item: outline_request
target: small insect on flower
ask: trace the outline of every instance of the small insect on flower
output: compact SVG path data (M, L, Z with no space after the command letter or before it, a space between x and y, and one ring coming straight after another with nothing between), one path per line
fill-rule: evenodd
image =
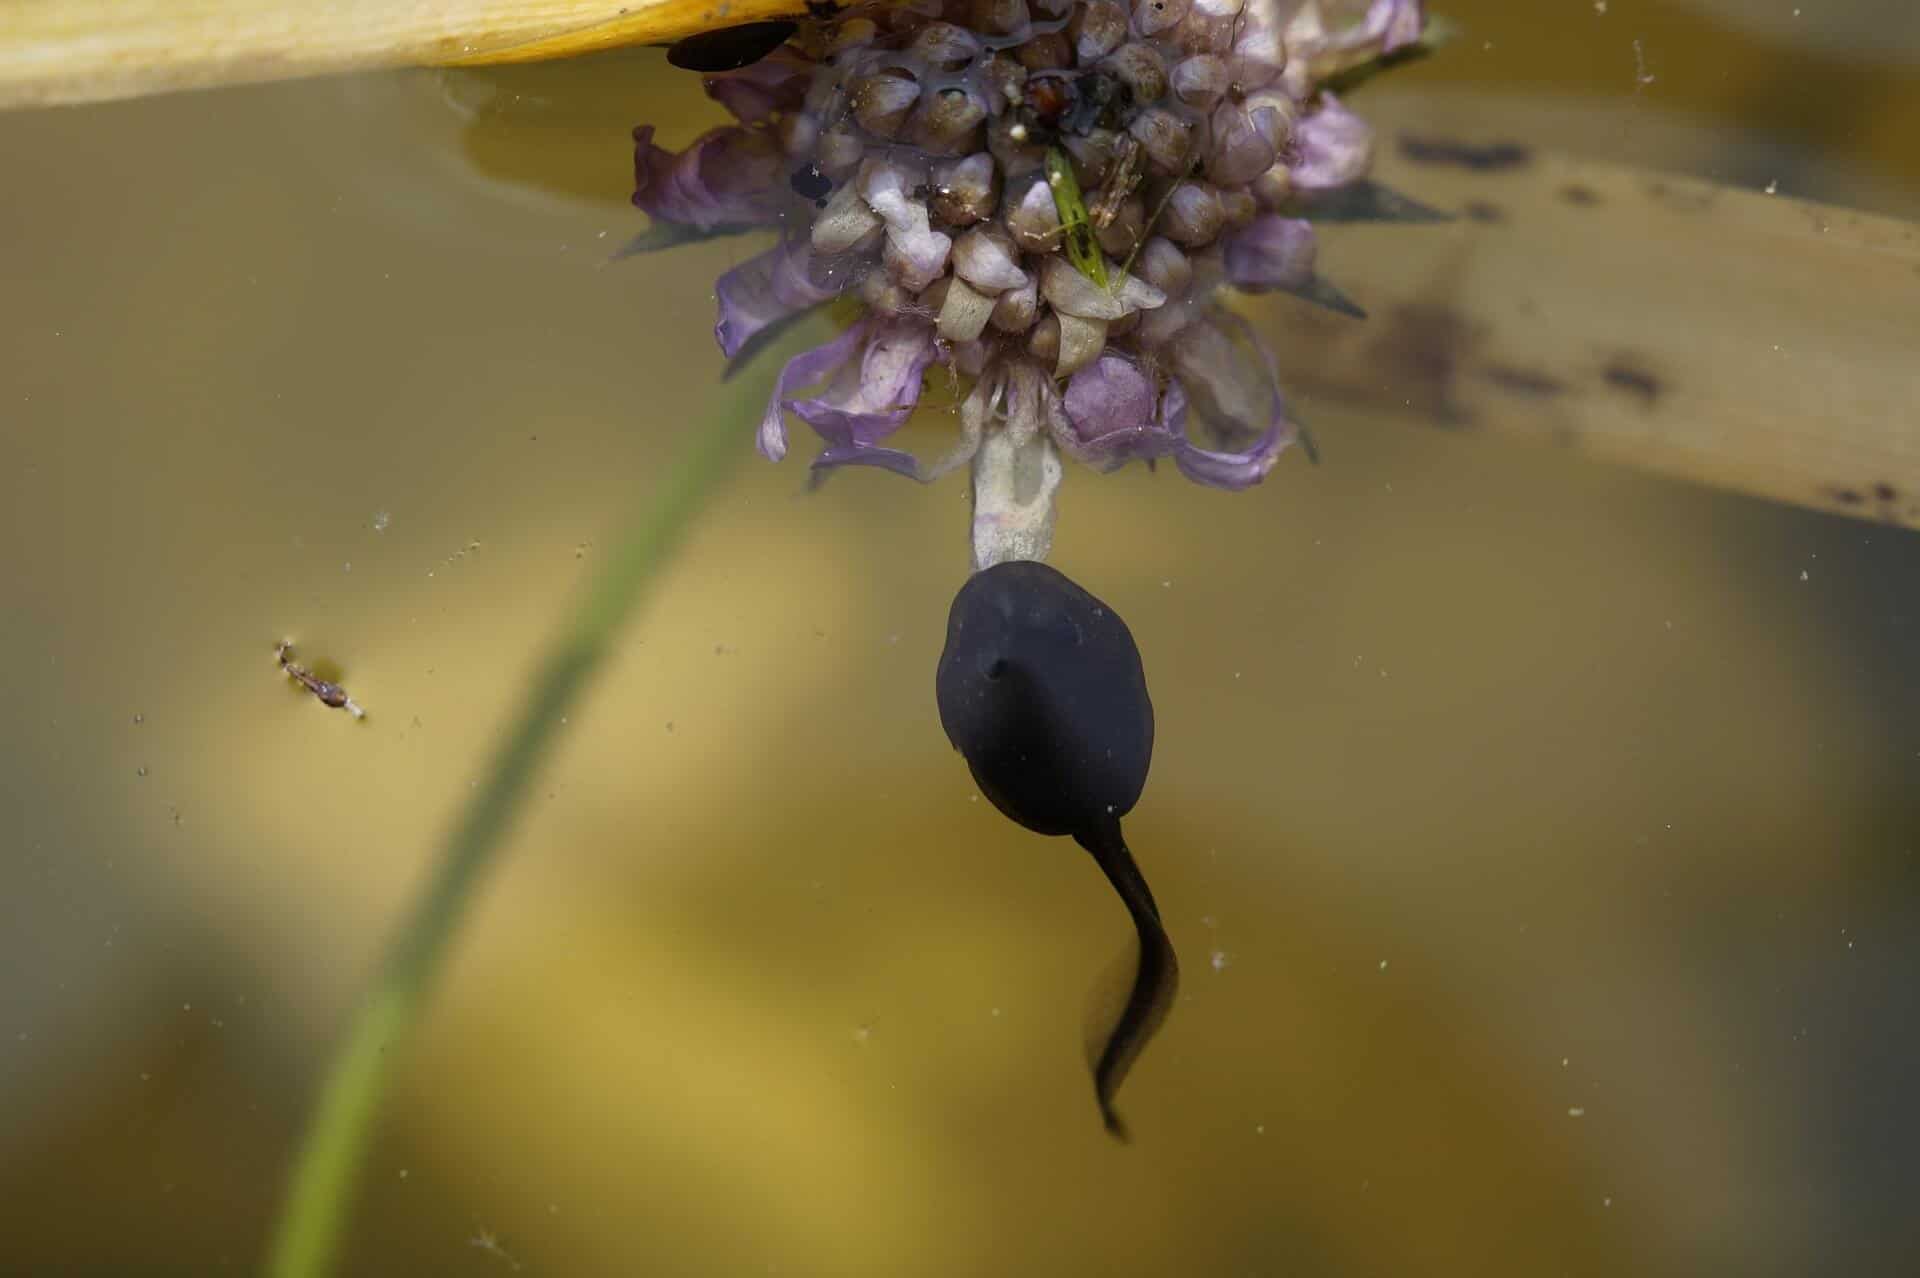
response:
M290 660L293 644L290 639L283 639L276 645L275 653L279 666L288 676L329 707L346 709L356 718L365 718L365 711L350 696L340 684L320 678L311 670Z

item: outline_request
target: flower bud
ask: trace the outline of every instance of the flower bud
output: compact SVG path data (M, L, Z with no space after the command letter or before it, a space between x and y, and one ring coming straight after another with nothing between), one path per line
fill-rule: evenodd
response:
M1159 289L1170 299L1184 297L1193 280L1193 269L1189 257L1166 238L1155 235L1143 246L1136 261L1135 269L1138 274Z
M995 35L1016 35L1028 29L1030 21L1026 0L974 0L971 6L973 27L977 30Z
M878 137L892 139L898 135L920 94L919 85L909 72L893 68L886 68L855 82L851 94L852 113L862 127Z
M952 248L952 260L955 273L981 292L993 294L1023 286L1029 282L1029 277L1019 266L1011 244L992 232L977 228L961 235Z
M952 85L924 96L914 114L908 133L915 144L929 152L939 155L965 154L980 142L980 126L987 116L987 105L976 91Z
M1226 63L1219 58L1206 53L1184 59L1175 65L1169 78L1173 93L1182 103L1201 109L1209 108L1224 96L1229 86L1229 73Z
M1067 36L1058 30L1036 35L1015 50L1015 57L1019 64L1031 71L1071 67L1073 60L1073 47Z
M1030 331L1026 347L1028 352L1048 365L1052 365L1058 358L1060 347L1060 326L1058 318L1051 312L1040 318Z
M1224 226L1225 216L1215 188L1203 182L1181 181L1175 185L1168 196L1158 229L1168 239L1187 248L1202 248L1217 238Z
M907 53L932 68L945 71L957 70L967 64L980 52L981 46L977 36L949 22L933 22L920 29L907 47Z
M1253 116L1242 102L1225 102L1213 113L1211 145L1208 152L1206 168L1208 177L1219 186L1243 186L1274 165L1277 151L1271 139L1273 113L1263 109Z
M1074 42L1078 63L1083 67L1093 66L1119 46L1127 38L1128 16L1119 5L1103 0L1092 0L1077 8L1067 30Z
M1133 29L1142 37L1152 37L1177 25L1187 15L1190 0L1137 0L1132 20Z
M952 342L972 341L982 334L995 307L995 299L974 289L961 277L947 277L948 287L938 313L938 330L941 336Z
M1136 103L1150 103L1164 96L1169 85L1164 62L1151 45L1137 41L1124 44L1102 61L1101 67L1126 86Z
M1023 252L1046 253L1057 249L1061 243L1062 229L1052 191L1045 180L1031 180L1013 201L1003 217L1017 245Z
M1141 145L1150 170L1163 176L1184 176L1190 166L1190 150L1193 125L1166 108L1150 107L1137 114L1127 129Z
M1038 315L1038 290L1036 282L1030 279L1023 286L1005 291L998 297L990 322L995 329L1016 335L1025 333L1033 326Z
M998 201L998 175L993 159L987 153L979 152L959 160L938 164L933 168L930 207L932 214L951 226L962 227L971 225L991 216Z

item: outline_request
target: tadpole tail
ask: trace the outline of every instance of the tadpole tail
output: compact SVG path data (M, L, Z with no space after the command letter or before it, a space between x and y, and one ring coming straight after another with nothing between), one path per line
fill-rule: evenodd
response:
M1161 922L1156 903L1123 838L1117 818L1091 835L1075 835L1077 841L1091 853L1130 912L1139 938L1139 957L1134 982L1124 1009L1110 1033L1094 1068L1096 1095L1108 1132L1124 1143L1130 1138L1127 1127L1113 1107L1113 1098L1135 1060L1167 1016L1178 985L1178 960Z

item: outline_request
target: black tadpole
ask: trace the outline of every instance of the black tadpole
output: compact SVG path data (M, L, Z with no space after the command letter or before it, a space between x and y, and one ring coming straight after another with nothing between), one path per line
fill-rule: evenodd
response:
M1140 959L1129 998L1094 1067L1096 1095L1108 1130L1124 1142L1128 1134L1111 1101L1132 1063L1163 1021L1178 983L1178 964L1152 896L1121 834L1121 819L1133 808L1144 788L1152 754L1153 714L1138 648L1118 614L1059 572L1039 562L1008 561L977 573L960 589L951 608L947 636L935 682L942 725L982 792L1010 819L1042 835L1070 835L1092 854L1129 911L1139 937Z
M669 47L666 58L670 64L681 69L704 73L721 73L740 69L762 60L794 35L798 29L796 22L785 20L771 20L743 24L702 32L682 39Z

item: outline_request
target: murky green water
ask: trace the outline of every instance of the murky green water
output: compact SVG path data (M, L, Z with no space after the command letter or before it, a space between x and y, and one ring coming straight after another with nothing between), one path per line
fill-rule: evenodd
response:
M1127 921L1081 853L1016 831L976 798L934 715L931 672L965 556L964 488L848 473L809 497L799 464L744 463L568 737L456 960L383 1124L348 1256L352 1274L1336 1274L1909 1273L1919 1264L1915 966L1920 954L1920 683L1913 675L1920 537L1656 481L1565 453L1410 429L1303 402L1330 456L1236 498L1142 471L1069 477L1055 560L1126 613L1145 651L1161 726L1153 782L1128 828L1187 967L1181 1002L1121 1096L1138 1144L1116 1149L1099 1129L1080 1051L1086 994L1128 943ZM747 250L734 241L608 266L641 219L627 207L630 124L707 119L695 85L646 52L514 72L388 75L0 118L5 588L5 854L0 856L0 1268L9 1273L196 1274L253 1270L319 1063L566 599L712 398L711 278ZM1452 5L1469 38L1381 94L1382 113L1466 101L1559 149L1920 217L1920 47L1900 4L1478 3ZM360 724L290 690L271 658L280 637L331 663L370 715Z

